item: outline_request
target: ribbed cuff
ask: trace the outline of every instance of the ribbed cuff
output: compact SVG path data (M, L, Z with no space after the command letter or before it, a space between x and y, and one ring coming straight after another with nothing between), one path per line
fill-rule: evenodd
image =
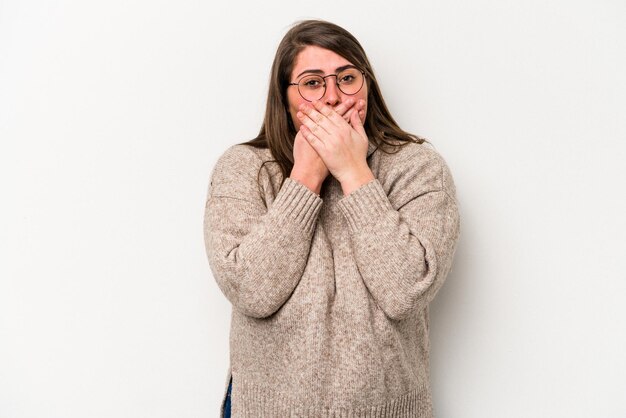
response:
M289 217L296 221L302 228L305 232L310 233L313 231L322 203L322 199L307 187L293 179L288 177L284 182L272 205L272 209L276 211L280 215Z
M373 223L387 212L394 209L378 179L374 179L350 193L338 202L338 206L342 212L348 224L350 232L356 232Z

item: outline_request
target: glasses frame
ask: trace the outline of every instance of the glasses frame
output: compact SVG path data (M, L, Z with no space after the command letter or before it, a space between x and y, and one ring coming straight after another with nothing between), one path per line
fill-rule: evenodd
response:
M326 78L334 76L337 87L342 93L351 96L357 94L362 88L365 83L366 74L365 71L361 70L356 67L350 67L345 69L338 73L330 74L323 76L316 74L312 74L321 77L324 83L323 86L323 92L319 98L315 100L320 100L325 94L327 85ZM347 70L352 68L357 70L363 75L362 84L356 92L352 93L345 93L341 88L338 81L338 75ZM308 74L302 76L297 82L293 83L289 83L288 86L294 86L294 85L298 87L298 92L301 97L308 102L313 102L314 100L310 100L304 97L304 96L300 90L300 81L306 77L310 77L312 75Z

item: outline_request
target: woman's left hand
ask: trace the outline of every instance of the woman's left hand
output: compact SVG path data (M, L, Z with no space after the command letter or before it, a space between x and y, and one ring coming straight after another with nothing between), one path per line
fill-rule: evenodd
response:
M297 115L301 123L300 129L305 137L316 151L327 167L330 173L340 182L345 195L375 178L366 161L369 141L361 120L362 111L353 111L350 117L350 123L346 122L333 108L319 101L314 101L313 106L306 104L302 104ZM363 108L365 103L362 101L357 104L357 108Z

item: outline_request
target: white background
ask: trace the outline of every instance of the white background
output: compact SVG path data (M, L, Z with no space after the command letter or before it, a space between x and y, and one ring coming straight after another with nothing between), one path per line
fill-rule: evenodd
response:
M0 418L168 417L217 417L226 377L230 307L211 275L203 246L202 219L210 169L228 146L254 137L260 128L271 62L279 41L294 20L311 17L325 18L349 29L366 49L392 112L403 128L430 139L449 164L457 184L463 228L453 270L431 308L432 382L436 416L441 418L626 417L625 191L626 167L626 3L619 1L501 1L298 2L101 1L0 1Z

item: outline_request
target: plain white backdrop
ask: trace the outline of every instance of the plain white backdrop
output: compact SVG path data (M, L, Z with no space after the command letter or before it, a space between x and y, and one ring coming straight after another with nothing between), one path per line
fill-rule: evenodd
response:
M210 169L228 146L254 137L261 125L271 62L279 41L293 21L314 16L343 25L361 41L373 65L390 109L403 128L430 139L449 164L456 181L461 209L461 236L452 272L431 307L432 379L435 412L438 418L626 417L626 244L625 197L626 161L626 3L619 1L489 1L313 2L86 1L0 1L0 418L217 417L226 375L231 308L210 273L203 242L202 219Z

